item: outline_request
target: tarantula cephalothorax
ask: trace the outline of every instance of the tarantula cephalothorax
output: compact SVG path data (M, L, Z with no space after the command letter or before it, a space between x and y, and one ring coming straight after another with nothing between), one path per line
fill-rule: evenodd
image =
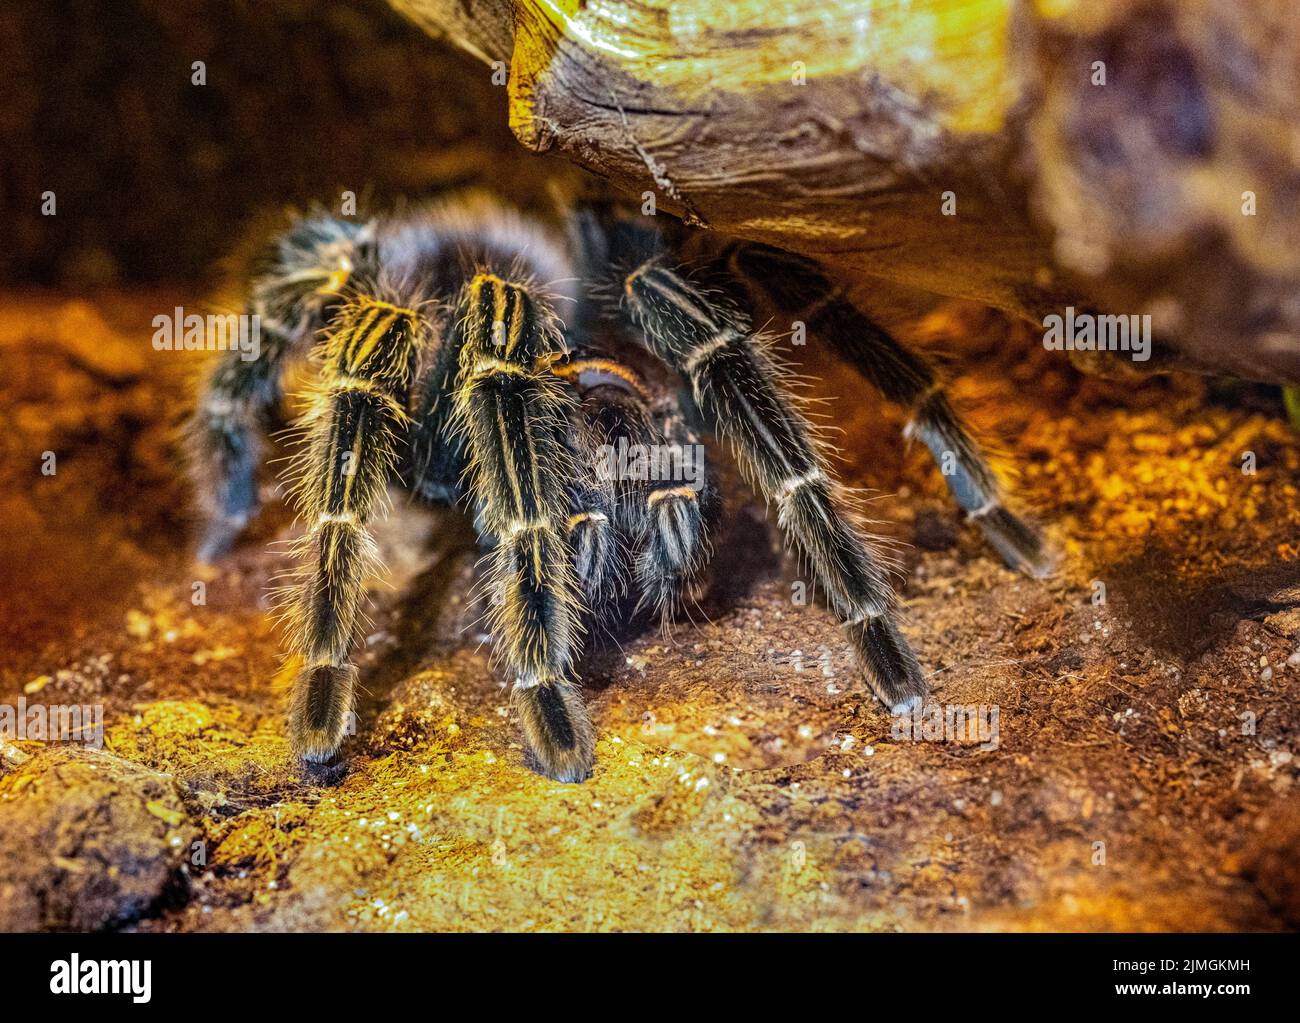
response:
M211 512L200 555L220 554L255 511L261 428L279 397L283 369L317 342L318 373L291 482L307 531L293 553L301 567L287 598L295 651L303 657L292 700L290 731L296 753L310 761L329 761L343 740L357 675L350 660L375 551L366 524L381 510L391 476L427 500L466 503L486 552L485 578L495 652L510 679L531 762L552 779L581 782L592 770L594 739L575 669L584 631L612 608L629 608L628 593L667 616L699 583L710 552L708 534L719 503L715 486L611 473L608 451L655 448L680 453L704 429L724 438L755 488L778 513L780 528L809 565L862 662L873 692L895 710L924 696L926 679L893 619L895 602L880 555L853 522L813 432L744 308L754 285L846 358L888 398L912 410L911 428L943 464L953 495L1011 566L1039 574L1048 563L1037 535L1002 505L993 474L927 367L850 304L814 262L765 246L733 242L706 265L685 267L658 219L626 215L613 203L583 205L566 232L554 231L480 196L361 223L319 214L298 221L268 247L249 287L247 311L261 318L261 357L246 362L238 351L225 353L205 379L193 422L194 459Z

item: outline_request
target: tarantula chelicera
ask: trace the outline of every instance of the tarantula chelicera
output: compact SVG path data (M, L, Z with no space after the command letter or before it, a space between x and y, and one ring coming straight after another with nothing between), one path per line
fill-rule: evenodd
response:
M895 602L881 555L854 522L812 428L746 310L755 287L847 359L888 398L911 409L911 429L941 462L954 497L1010 565L1038 575L1047 568L1045 551L1035 532L1004 507L992 472L927 366L856 309L814 261L761 245L732 242L707 263L687 265L677 256L680 231L609 202L582 204L561 231L478 196L424 207L364 223L320 214L301 219L268 246L248 289L248 312L259 316L263 338L260 358L227 352L205 377L192 424L195 462L211 510L200 554L209 559L224 550L256 510L260 433L278 400L285 365L314 347L319 370L290 481L307 532L293 551L300 567L287 603L295 651L303 658L290 706L290 734L296 754L315 763L333 759L344 736L358 674L349 657L363 616L363 583L376 557L366 525L383 510L387 485L396 476L420 498L465 504L485 550L485 576L495 654L509 678L532 766L556 780L581 782L593 767L594 737L575 670L584 634L604 614L645 605L667 616L700 585L719 502L715 483L612 470L611 449L681 452L705 430L725 439L752 485L776 511L787 541L806 559L881 701L897 711L924 697L926 678L894 620Z

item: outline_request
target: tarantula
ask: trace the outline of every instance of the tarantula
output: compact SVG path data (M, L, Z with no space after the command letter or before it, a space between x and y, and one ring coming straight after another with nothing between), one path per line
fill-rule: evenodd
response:
M604 615L625 615L631 600L668 616L700 586L719 503L716 483L611 471L610 450L668 450L668 466L706 430L726 440L749 481L776 511L787 540L805 558L860 659L874 694L897 712L926 694L925 675L894 621L895 603L883 558L853 521L820 443L746 309L754 286L845 357L888 398L912 410L910 426L942 464L954 497L1011 566L1040 575L1049 563L1036 532L1004 507L995 477L928 367L853 306L814 261L763 245L731 242L707 264L687 266L677 255L682 229L607 202L580 204L562 231L481 197L441 202L362 223L319 213L298 220L266 248L248 287L247 310L261 319L261 357L222 356L204 378L192 423L193 455L210 512L199 555L208 560L225 550L256 510L260 434L279 398L285 366L314 347L319 376L302 422L303 442L287 478L307 532L293 550L299 569L287 596L294 651L303 658L290 705L290 735L295 752L309 762L333 759L347 727L358 672L349 657L363 616L363 585L376 556L366 525L383 510L388 482L395 476L423 500L465 504L481 540L495 656L508 675L531 766L557 781L582 782L593 767L594 737L575 668L585 632Z

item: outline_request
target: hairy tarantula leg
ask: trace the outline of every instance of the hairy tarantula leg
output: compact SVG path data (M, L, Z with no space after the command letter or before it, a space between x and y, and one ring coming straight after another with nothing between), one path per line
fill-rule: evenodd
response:
M766 246L742 243L731 250L730 263L736 272L759 286L782 308L800 316L810 332L826 338L841 356L864 375L887 399L912 411L907 434L919 436L940 466L953 497L982 530L1008 566L1034 576L1044 576L1051 571L1051 558L1038 533L1004 506L996 477L964 423L951 406L930 365L903 347L845 297L842 289L829 279L812 260Z
M189 462L206 520L196 553L200 561L210 561L224 553L256 513L258 506L256 475L262 454L261 436L263 412L274 403L278 394L278 358L266 349L268 341L281 348L284 340L268 332L262 338L263 350L260 359L245 361L238 350L227 351L214 361L201 386L197 407L188 425Z
M353 269L354 261L366 263L369 226L320 215L303 219L270 243L257 258L245 307L254 320L260 341L253 358L243 348L230 348L211 364L201 385L198 403L189 425L190 459L200 497L206 506L207 522L196 553L200 560L210 560L225 552L258 508L256 472L261 459L261 434L267 414L279 399L282 373L289 359L306 351L324 320L324 312Z
M721 502L716 488L705 469L702 446L687 425L674 395L660 403L655 420L658 463L667 463L668 473L660 472L661 479L652 482L644 494L644 518L639 540L641 550L636 561L636 574L641 594L639 606L655 607L665 626L686 603L698 599L704 571L712 553L708 535L718 517Z
M342 742L352 704L357 671L349 658L361 612L363 582L376 559L366 523L382 502L407 418L400 398L414 368L420 325L415 312L365 297L343 308L325 345L321 387L306 418L307 444L299 459L294 487L296 502L311 526L297 553L305 560L296 597L290 612L304 662L293 693L289 728L294 751L308 761L328 761Z
M632 368L607 357L573 359L556 372L575 383L582 394L579 460L595 466L598 479L612 493L618 516L610 536L624 535L637 547L634 568L639 596L637 607L653 608L665 625L686 600L695 597L710 552L707 535L720 507L716 488L705 474L701 447L687 426L676 396L668 391L656 396ZM589 603L599 606L589 591Z
M512 702L518 712L532 758L543 773L559 781L580 782L590 774L594 755L594 733L572 672L581 639L582 599L566 537L569 508L568 484L578 476L565 440L576 402L569 388L549 370L550 362L563 351L563 341L551 313L526 286L480 272L464 289L460 313L461 351L454 423L468 453L468 482L481 525L499 541L488 557L497 652L513 675Z
M409 448L409 457L412 469L410 476L412 489L426 500L454 503L459 495L460 482L465 472L466 458L464 442L454 427L456 384L459 375L462 338L459 331L450 331L437 349L429 367L423 373Z
M606 612L610 601L617 598L624 586L617 531L614 521L614 511L608 496L598 489L590 487L575 487L572 491L570 514L566 522L566 536L573 555L573 563L588 608L598 615Z
M711 553L708 541L706 515L699 492L689 486L666 482L654 484L646 493L644 529L639 538L641 549L636 559L636 575L640 593L638 607L654 608L665 626L687 602L697 600L702 574Z
M810 561L835 612L867 668L870 680L880 700L897 711L925 696L926 682L913 652L892 621L895 602L884 570L871 548L835 506L835 484L811 437L809 426L777 383L777 369L750 335L748 320L739 310L657 259L636 269L624 282L627 299L651 349L685 377L702 412L712 419L766 499L777 506L781 528Z
M645 408L634 388L639 386L634 375L610 360L602 358L574 358L553 368L581 396L572 413L568 442L581 477L571 486L571 513L567 523L568 538L588 609L599 624L608 627L627 588L625 482L619 476L616 457L619 441L644 424Z

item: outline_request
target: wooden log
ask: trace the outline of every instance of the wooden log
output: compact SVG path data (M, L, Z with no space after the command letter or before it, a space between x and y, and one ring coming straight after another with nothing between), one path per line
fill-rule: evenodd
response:
M834 264L936 294L974 299L1038 323L1070 305L1145 316L1182 362L1259 379L1300 382L1300 11L1284 0L881 0L738 0L389 0L425 29L508 71L511 127L525 147L558 151L635 195L650 191L664 207L696 225L818 256Z

